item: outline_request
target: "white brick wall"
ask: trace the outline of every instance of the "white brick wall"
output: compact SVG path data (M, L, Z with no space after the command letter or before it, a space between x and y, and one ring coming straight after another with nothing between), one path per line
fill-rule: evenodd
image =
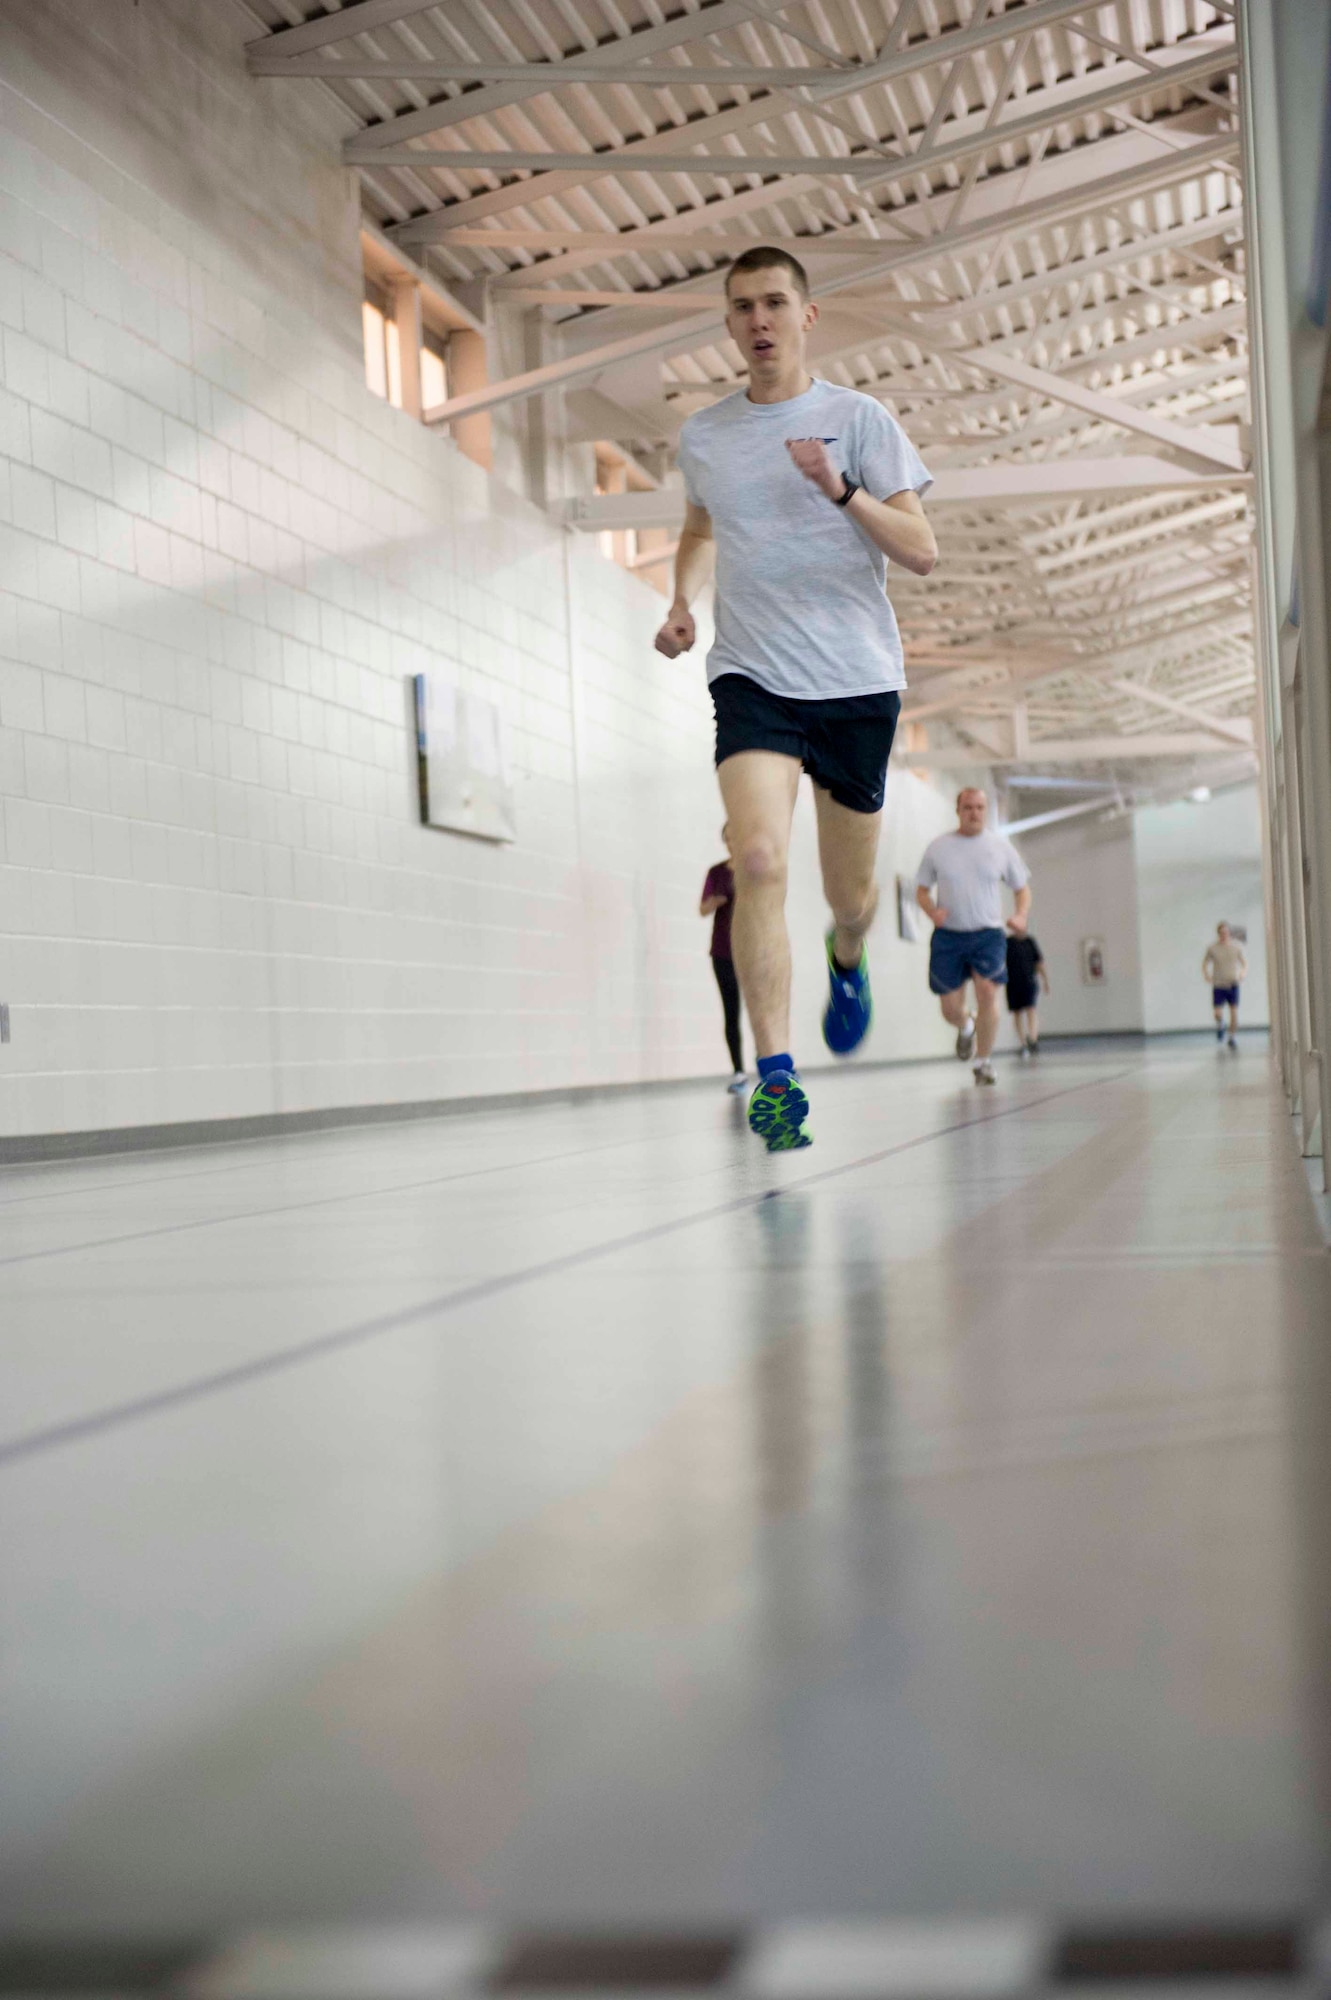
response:
M0 1132L70 1130L705 1072L721 1068L720 1025L695 901L719 826L701 663L668 669L649 650L662 600L365 389L358 365L354 211L340 169L318 165L343 190L322 243L295 202L271 227L311 251L311 268L277 285L271 254L238 255L252 204L283 200L264 101L243 74L224 76L237 120L250 119L251 184L208 189L221 221L177 203L176 174L147 145L139 71L108 92L57 68L58 36L36 52L0 26L25 88L0 88L0 997L12 1005L13 1043L0 1054ZM501 849L419 826L407 679L440 663L502 704L517 785L520 840ZM878 947L898 1017L880 1053L939 1047L918 952L887 938ZM807 825L796 892L803 1048L816 1047L818 914ZM907 778L894 782L895 841L883 869L908 868L943 813L932 793Z

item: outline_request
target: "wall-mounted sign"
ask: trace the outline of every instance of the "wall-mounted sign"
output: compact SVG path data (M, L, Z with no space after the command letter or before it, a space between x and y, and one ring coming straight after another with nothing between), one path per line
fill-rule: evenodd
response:
M906 941L915 942L920 940L922 914L916 899L916 879L912 876L897 875L896 880L898 933L900 938Z
M1079 949L1082 981L1089 986L1100 986L1107 982L1103 942L1100 938L1088 937L1081 940Z
M499 841L516 839L515 802L507 771L500 711L493 702L460 689L441 674L430 672L414 676L420 807L423 824Z

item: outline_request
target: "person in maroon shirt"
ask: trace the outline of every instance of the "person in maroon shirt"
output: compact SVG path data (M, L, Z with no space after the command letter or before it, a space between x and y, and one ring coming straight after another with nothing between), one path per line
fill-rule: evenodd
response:
M714 973L723 1004L726 1041L734 1073L727 1088L736 1095L747 1087L742 1050L740 990L732 959L731 929L735 880L729 859L711 866L706 876L699 908L700 916L713 918L710 953ZM729 835L727 826L722 828L722 837L729 849Z

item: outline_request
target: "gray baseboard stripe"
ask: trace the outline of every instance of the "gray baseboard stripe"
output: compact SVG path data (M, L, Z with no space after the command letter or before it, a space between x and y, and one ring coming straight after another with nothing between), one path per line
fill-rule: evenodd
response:
M0 1137L0 1166L34 1164L80 1158L255 1142L335 1130L421 1121L563 1102L573 1103L643 1092L655 1093L720 1088L725 1080L719 1074L695 1077L556 1087L551 1089L358 1106L345 1106L227 1118L70 1132ZM948 1055L864 1061L855 1065L858 1071L883 1071L952 1062ZM1147 1039L1140 1029L1041 1037L1050 1044ZM807 1075L842 1067L826 1062L802 1067ZM1166 1031L1175 1034L1211 1034L1204 1030Z
M327 1108L185 1122L0 1138L0 1165L33 1163L71 1158L253 1142L341 1129L432 1120L495 1110L624 1095L631 1092L684 1090L715 1079L688 1078L632 1083L593 1085L443 1099Z
M663 1093L705 1089L713 1092L723 1089L726 1078L719 1074L683 1078L566 1086L547 1089L396 1103L338 1107L186 1122L31 1135L0 1136L0 1166L31 1164L97 1156L246 1143L344 1129L441 1119L484 1112L621 1097L637 1093ZM865 1062L858 1069L887 1070L949 1060L945 1058L927 1057Z

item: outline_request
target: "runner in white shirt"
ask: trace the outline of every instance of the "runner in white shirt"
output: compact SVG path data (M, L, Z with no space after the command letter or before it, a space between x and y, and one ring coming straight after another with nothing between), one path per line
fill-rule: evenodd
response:
M773 1152L808 1145L807 1100L790 1047L790 946L784 912L792 817L802 769L812 778L823 883L833 922L825 941L829 988L822 1033L833 1054L852 1054L870 1028L872 1009L865 942L877 901L875 866L888 758L905 681L900 636L886 587L890 563L927 576L937 558L937 545L920 501L931 477L900 426L874 397L811 376L805 346L819 314L802 267L784 248L755 245L728 270L726 327L748 367L748 388L692 415L683 426L678 456L688 504L676 558L674 599L654 644L670 659L690 650L697 634L690 606L716 560L715 641L707 664L716 719L716 762L735 854L732 954L757 1049L759 1080L749 1102L749 1124Z
M1229 1014L1229 1049L1236 1050L1240 985L1248 969L1246 957L1239 942L1233 939L1229 925L1223 921L1218 924L1216 940L1208 947L1202 966L1203 976L1213 989L1213 1010L1217 1043L1225 1039L1223 1011L1228 1004Z
M1006 979L1006 930L1018 936L1025 934L1031 902L1029 872L1008 840L986 829L987 796L981 789L967 788L957 796L958 829L938 837L926 848L917 876L917 902L933 924L929 973L930 989L939 996L944 1019L957 1030L956 1051L959 1060L974 1059L975 1083L990 1086L997 1081L990 1058L999 1025L999 992ZM1001 889L1005 882L1014 892L1014 911L1005 928ZM976 998L974 1016L966 1009L966 982L973 982Z

